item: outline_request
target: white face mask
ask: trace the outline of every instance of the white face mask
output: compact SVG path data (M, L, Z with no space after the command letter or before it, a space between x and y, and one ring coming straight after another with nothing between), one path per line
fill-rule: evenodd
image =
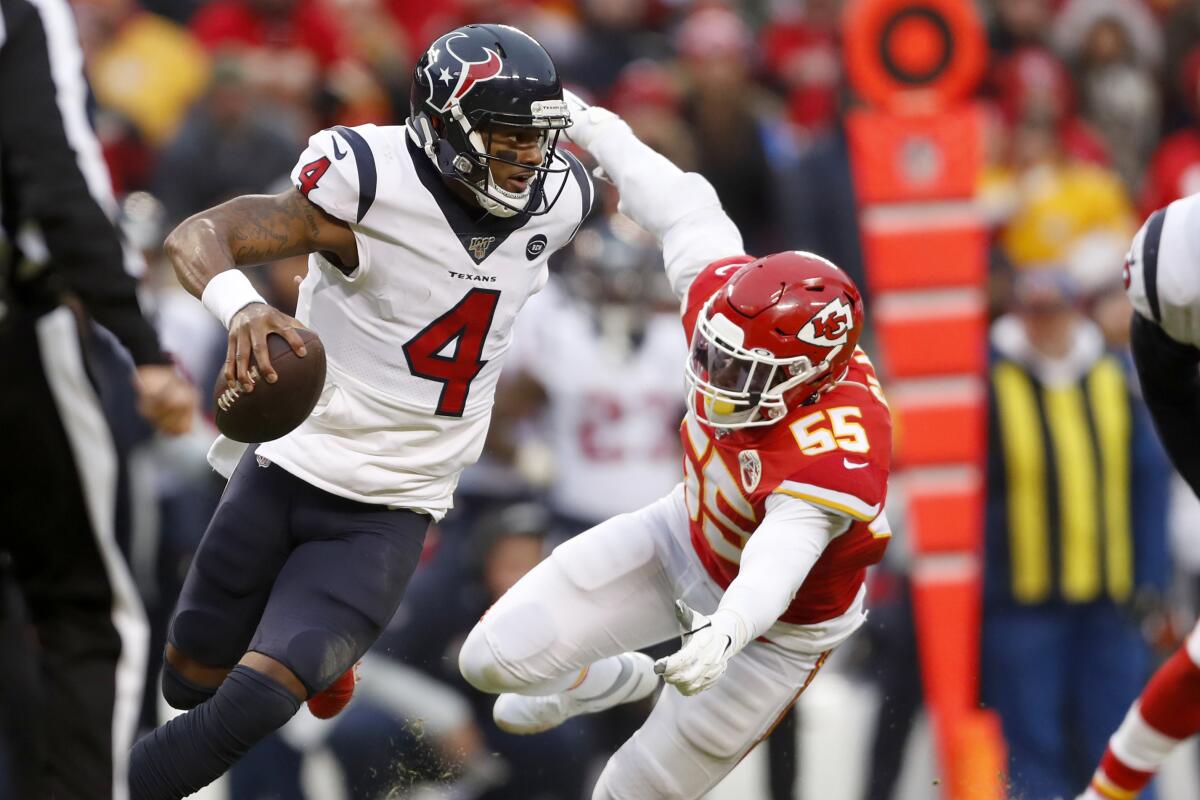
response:
M719 313L709 318L707 305L697 320L690 353L685 369L685 378L688 388L687 404L695 414L697 397L703 398L706 421L715 428L730 430L771 425L784 417L789 409L784 396L795 387L818 380L830 367L828 360L813 365L807 357L777 358L766 350L748 350L742 346L743 333L737 326Z

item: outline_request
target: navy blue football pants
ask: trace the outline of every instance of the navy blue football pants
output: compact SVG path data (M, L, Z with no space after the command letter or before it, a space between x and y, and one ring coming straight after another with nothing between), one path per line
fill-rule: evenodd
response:
M313 694L326 688L365 654L394 614L418 562L430 517L411 511L361 503L325 492L256 456L252 447L238 464L202 540L185 581L169 631L169 641L185 655L202 664L215 667L234 666L247 650L265 654L288 667Z

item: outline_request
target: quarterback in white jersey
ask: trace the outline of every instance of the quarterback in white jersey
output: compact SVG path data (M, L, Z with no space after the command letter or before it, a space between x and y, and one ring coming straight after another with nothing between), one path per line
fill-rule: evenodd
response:
M134 800L183 797L216 778L257 741L286 722L304 700L318 717L336 715L354 692L354 666L394 613L419 557L426 527L449 510L458 475L482 450L497 380L518 311L546 283L549 254L569 243L592 204L592 184L579 162L555 147L559 132L571 124L556 68L542 46L521 31L502 25L468 25L437 38L419 60L414 72L410 119L402 126L335 127L312 136L292 175L294 187L279 195L236 198L184 221L165 246L183 285L230 329L225 379L253 392L248 363L251 351L266 381L277 380L264 344L272 331L285 337L300 358L306 354L294 327L304 325L319 333L327 356L328 380L312 416L284 437L248 450L221 439L210 459L231 478L187 576L169 629L162 693L172 706L191 710L137 742L130 762ZM311 253L295 320L267 305L235 267Z
M514 451L520 421L536 416L533 436L547 445L554 465L547 498L563 533L574 534L612 516L641 507L668 492L678 482L680 450L678 426L682 410L683 377L679 368L686 356L686 343L680 335L676 301L666 283L656 242L627 218L618 215L589 222L560 258L548 287L530 301L530 313L523 315L514 329L513 353L497 401L491 445L503 453Z
M557 170L547 175L539 191L558 200L545 214L501 216L466 206L445 189L440 172L423 150L417 127L407 126L336 128L314 134L292 173L293 183L308 202L351 227L357 247L357 265L350 269L320 251L310 255L308 275L300 287L296 318L320 335L328 356L328 381L312 417L288 435L260 446L257 453L325 491L361 501L421 510L438 519L448 510L459 473L480 456L488 426L495 388L518 311L547 282L549 255L569 242L592 203L592 188L584 168L569 154L559 150ZM221 440L213 448L214 465L227 476L245 447Z
M598 780L592 800L697 800L710 790L767 734L818 672L829 653L864 623L865 568L881 559L890 535L884 511L891 452L891 416L868 358L856 344L865 319L860 292L844 272L815 254L790 251L755 259L744 253L740 234L701 175L683 172L637 139L625 123L610 113L573 102L571 139L590 151L621 192L620 209L659 239L670 284L681 302L682 329L692 348L685 364L687 411L680 431L684 482L644 508L612 518L562 544L496 602L468 636L459 655L460 672L477 688L500 695L492 711L499 727L514 733L537 734L576 716L649 696L660 673L667 684L645 724L614 754ZM683 647L656 663L636 650L675 638L683 629Z
M1153 213L1135 236L1125 264L1124 283L1134 310L1131 331L1131 345L1143 396L1174 467L1200 497L1200 449L1197 445L1197 432L1200 428L1200 193L1177 200ZM1080 800L1132 800L1146 785L1177 746L1200 731L1200 623L1196 625L1182 646L1159 668L1112 736L1090 783Z

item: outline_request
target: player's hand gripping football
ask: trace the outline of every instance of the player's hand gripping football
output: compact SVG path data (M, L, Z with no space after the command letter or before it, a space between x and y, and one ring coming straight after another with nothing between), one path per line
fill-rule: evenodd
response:
M157 430L167 435L179 435L188 432L191 428L198 402L198 393L189 381L171 365L144 365L137 368L134 378L134 384L137 394L137 405L139 413Z
M227 357L224 366L224 377L230 389L240 384L245 392L253 392L253 381L250 374L250 356L253 352L259 374L269 383L274 383L278 376L270 361L267 344L267 334L277 333L285 339L298 356L303 357L307 354L303 341L295 329L304 327L298 320L264 303L251 303L240 310L231 318L228 337Z
M675 606L676 617L683 631L682 636L683 646L679 651L656 662L654 668L656 673L662 675L665 681L675 686L682 695L694 695L711 687L725 673L728 661L732 654L732 636L720 630L721 625L714 625L714 618L723 612L718 612L711 618L693 610L683 600L677 600Z

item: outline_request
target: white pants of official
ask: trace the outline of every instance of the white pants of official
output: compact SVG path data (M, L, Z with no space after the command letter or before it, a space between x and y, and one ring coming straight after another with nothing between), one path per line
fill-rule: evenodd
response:
M550 557L525 576L492 607L467 638L460 657L460 668L471 683L485 691L548 694L546 685L601 659L679 637L673 606L678 597L703 614L715 611L723 591L708 575L691 546L682 485L667 496L638 511L611 519L557 547ZM779 623L729 661L727 674L707 691L689 698L666 686L645 724L616 752L604 770L593 793L593 800L691 800L707 793L770 731L816 674L829 652L863 624L863 588L844 615L821 624L801 626Z

